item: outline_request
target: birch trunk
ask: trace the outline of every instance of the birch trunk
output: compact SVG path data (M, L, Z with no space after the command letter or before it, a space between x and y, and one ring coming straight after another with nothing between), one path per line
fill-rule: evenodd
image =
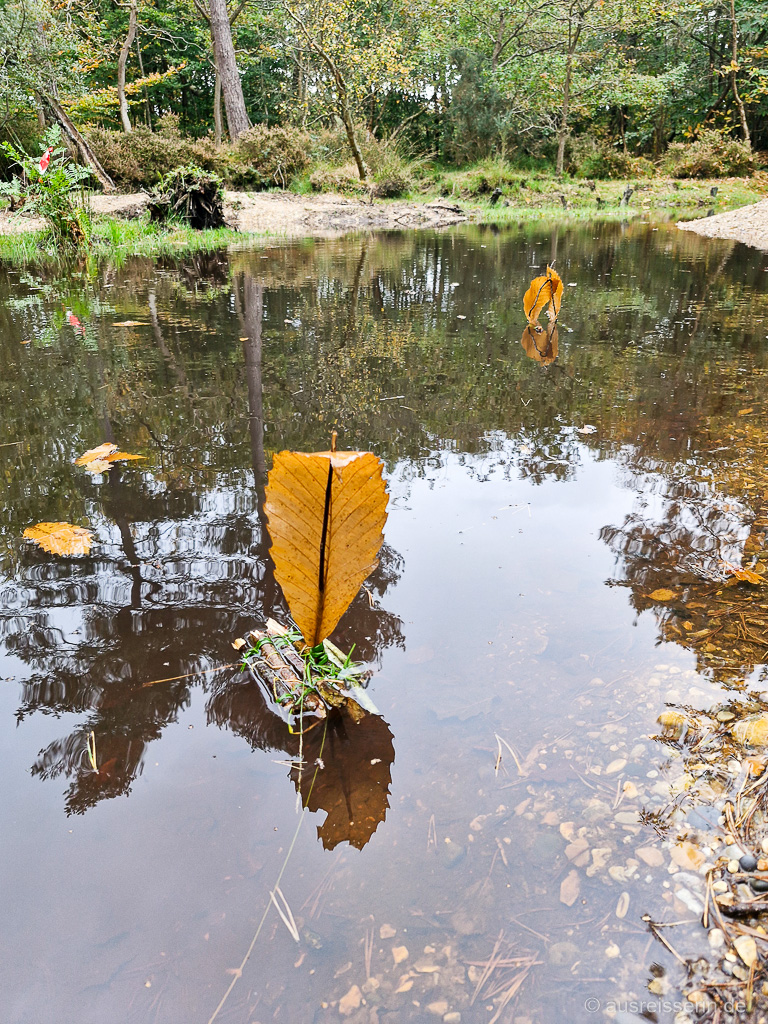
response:
M131 0L128 34L121 48L118 61L117 89L121 121L125 133L131 133L132 129L125 92L126 64L137 29L137 0Z

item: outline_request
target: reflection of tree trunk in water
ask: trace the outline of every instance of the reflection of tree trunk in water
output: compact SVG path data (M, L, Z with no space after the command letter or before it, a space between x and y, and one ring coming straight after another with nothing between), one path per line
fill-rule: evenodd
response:
M551 234L551 247L550 266L554 266L557 256L558 249L559 233L557 228L554 228Z
M363 269L367 253L367 242L363 242L359 259L356 268L351 288L345 337L349 337L354 336L356 329L358 302Z
M120 533L124 553L129 563L132 581L131 594L131 608L137 608L141 606L142 587L143 581L141 576L140 563L131 532L128 517L119 511L123 504L123 485L120 474L120 467L114 463L111 469L107 471L107 481L113 512L114 521ZM100 351L96 355L98 376L101 385L96 392L94 401L95 411L102 424L102 435L106 442L116 444L105 395L108 386Z
M264 306L264 286L245 270L239 283L235 281L233 292L235 305L242 333L248 397L249 432L257 502L256 512L260 530L260 540L254 552L258 565L264 569L259 583L262 597L261 609L265 617L277 613L280 592L274 574L274 565L269 555L269 538L266 528L266 518L264 510L267 469L264 446L263 386L262 375L262 333Z
M175 357L164 341L157 311L156 294L152 289L148 294L148 306L156 344L164 360L172 371L180 386L189 394L189 387L185 372L179 365Z
M265 481L266 473L266 464L264 450L264 437L262 365L263 285L255 279L246 271L242 278L242 306L238 301L238 311L244 336L243 344L248 393L249 425L253 470L256 484L260 491ZM236 301L239 292L235 286Z
M718 280L724 269L732 254L732 249L724 254L714 274L707 273L705 277L705 287L703 293L696 301L696 316L688 335L689 339L693 340L697 333L700 323L702 311L707 308L706 302L711 283Z
M376 302L376 312L382 312L384 308L384 304L383 295L381 287L381 278L377 273L372 280L372 285L373 295Z

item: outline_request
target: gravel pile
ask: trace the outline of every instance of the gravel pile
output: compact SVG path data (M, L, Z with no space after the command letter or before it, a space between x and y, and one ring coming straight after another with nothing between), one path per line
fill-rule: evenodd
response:
M768 251L768 198L754 204L732 211L688 222L678 222L677 227L683 230L691 231L706 237L732 239L762 250Z

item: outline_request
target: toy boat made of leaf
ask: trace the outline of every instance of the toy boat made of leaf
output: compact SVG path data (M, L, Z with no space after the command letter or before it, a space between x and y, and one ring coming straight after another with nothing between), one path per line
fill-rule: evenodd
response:
M252 630L247 637L235 640L232 645L243 654L243 666L261 686L267 696L279 709L283 718L291 724L296 717L325 718L332 709L345 711L357 722L367 713L381 714L360 683L367 673L327 639L310 651L297 630L291 630L269 619L265 630Z

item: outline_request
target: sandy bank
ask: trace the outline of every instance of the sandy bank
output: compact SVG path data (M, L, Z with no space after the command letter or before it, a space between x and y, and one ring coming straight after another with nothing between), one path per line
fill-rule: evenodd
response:
M677 227L683 230L691 231L703 236L735 240L759 249L768 251L768 198L739 209L692 221L678 223Z
M225 192L225 215L227 224L244 232L261 232L289 237L302 236L331 236L354 230L370 230L414 228L440 228L465 221L468 215L450 201L436 201L428 203L385 202L355 199L333 194L301 195L286 192L255 193ZM139 216L147 206L148 197L143 192L129 195L95 195L91 202L94 214L129 218ZM43 220L2 212L0 216L0 234L13 234L43 229Z

